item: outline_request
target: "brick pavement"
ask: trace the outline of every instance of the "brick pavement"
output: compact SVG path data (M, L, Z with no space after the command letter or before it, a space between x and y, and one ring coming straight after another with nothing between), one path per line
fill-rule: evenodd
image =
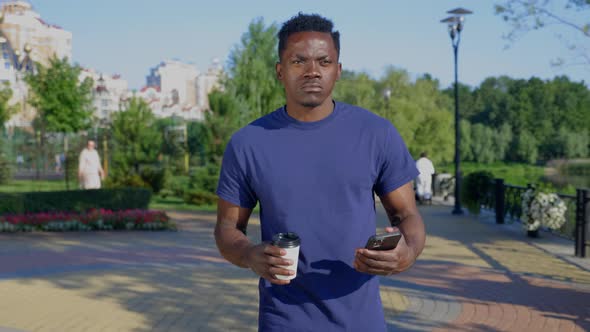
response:
M234 267L223 260L216 251L212 235L215 216L211 214L173 213L173 217L180 222L181 230L177 232L135 232L0 234L0 332L31 331L229 331L256 330L257 302L257 280L250 271ZM545 248L563 245L548 238L541 239L542 247L524 235L470 216L453 217L448 207L433 206L421 208L427 224L428 237L427 246L421 258L411 270L401 275L381 279L381 290L388 326L391 331L581 331L590 330L590 272L585 261L572 262L566 257L554 255ZM254 220L250 232L256 241L257 224ZM383 226L386 218L380 210L378 223Z

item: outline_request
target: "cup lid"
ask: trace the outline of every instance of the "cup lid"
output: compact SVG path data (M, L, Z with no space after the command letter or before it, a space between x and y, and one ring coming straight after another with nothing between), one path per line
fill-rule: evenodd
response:
M292 232L287 232L285 233L278 233L273 236L272 240L272 244L279 247L284 248L291 248L299 246L301 241L299 237L296 233Z

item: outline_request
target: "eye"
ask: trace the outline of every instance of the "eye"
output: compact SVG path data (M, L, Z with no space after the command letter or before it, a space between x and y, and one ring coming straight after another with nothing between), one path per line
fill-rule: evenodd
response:
M326 66L324 65L329 65L333 62L330 60L324 59L320 61L320 64Z
M304 63L303 60L299 59L294 59L292 62L292 64L302 64Z

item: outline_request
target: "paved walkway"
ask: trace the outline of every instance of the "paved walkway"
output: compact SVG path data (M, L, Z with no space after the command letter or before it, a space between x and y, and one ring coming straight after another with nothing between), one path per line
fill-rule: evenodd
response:
M0 331L255 331L257 319L257 280L251 271L234 267L223 260L217 252L212 235L215 215L200 213L171 213L182 229L177 232L123 232L0 234ZM573 245L545 234L543 238L531 241L512 225L500 226L493 224L491 217L451 216L449 207L441 206L421 207L428 231L427 247L417 264L409 271L400 275L382 279L381 291L389 330L395 331L589 331L590 324L590 259L572 259ZM258 226L255 220L250 227L250 234L258 234ZM380 210L378 223L385 226L385 217Z

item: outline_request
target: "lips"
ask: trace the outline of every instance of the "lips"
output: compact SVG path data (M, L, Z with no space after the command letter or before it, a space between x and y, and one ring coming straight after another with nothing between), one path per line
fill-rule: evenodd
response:
M323 90L321 84L315 83L306 83L301 86L301 89L306 92L319 92Z

